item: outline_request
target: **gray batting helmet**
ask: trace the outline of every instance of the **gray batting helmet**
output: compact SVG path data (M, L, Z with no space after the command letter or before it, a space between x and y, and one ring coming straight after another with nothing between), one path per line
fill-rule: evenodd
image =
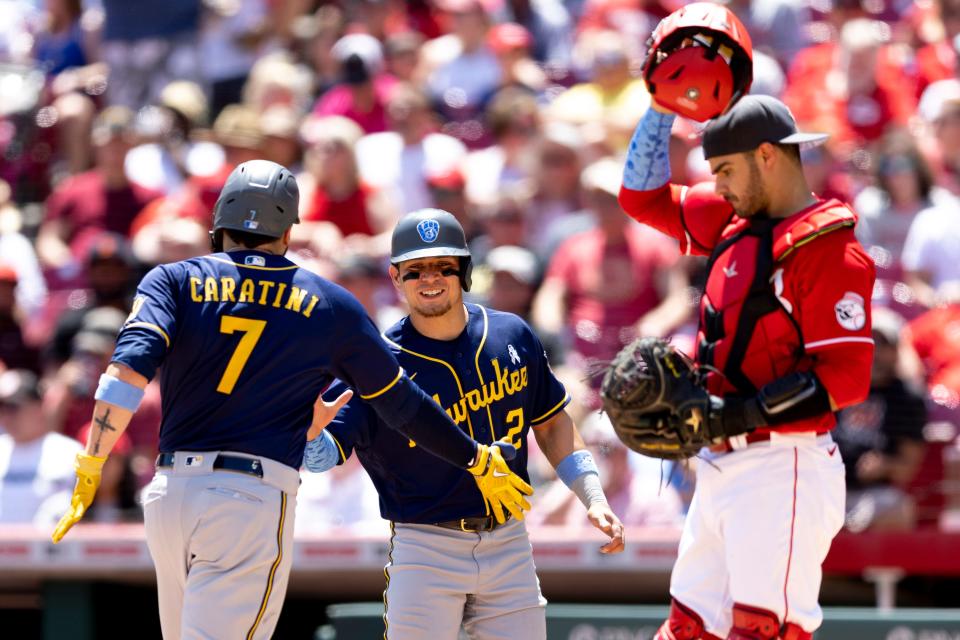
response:
M213 229L229 229L276 238L280 238L291 225L299 222L299 190L293 174L283 166L267 160L252 160L238 165L230 174L215 205Z
M460 262L460 278L463 291L469 291L471 284L472 262L464 231L456 217L447 211L433 208L426 208L406 214L398 223L393 232L391 244L391 263L395 265L408 260L429 257L449 256L458 257Z

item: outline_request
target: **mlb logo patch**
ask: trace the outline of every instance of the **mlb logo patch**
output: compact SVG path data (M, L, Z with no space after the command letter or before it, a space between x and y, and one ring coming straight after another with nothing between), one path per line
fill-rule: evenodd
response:
M244 228L248 230L257 230L259 226L259 222L252 220L245 220L243 224Z
M440 227L439 222L433 219L426 219L417 224L417 230L422 240L425 242L432 243L438 239Z
M244 264L252 266L265 266L266 262L263 256L255 255L251 255L244 258Z

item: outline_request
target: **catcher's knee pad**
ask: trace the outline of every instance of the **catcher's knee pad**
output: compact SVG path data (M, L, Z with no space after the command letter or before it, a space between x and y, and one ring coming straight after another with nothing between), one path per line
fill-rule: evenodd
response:
M776 614L767 610L736 604L733 608L733 626L726 640L812 640L812 634L805 631L799 626L791 622L786 623L781 627L780 622Z
M681 604L676 599L672 599L668 618L659 629L653 640L701 640L704 636L704 629L702 619L695 612Z

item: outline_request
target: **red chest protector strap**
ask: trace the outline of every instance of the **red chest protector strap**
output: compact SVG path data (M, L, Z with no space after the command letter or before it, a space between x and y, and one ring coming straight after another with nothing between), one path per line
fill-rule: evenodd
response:
M771 281L775 265L801 246L827 233L855 225L855 216L851 210L838 202L832 201L793 218L785 220L764 218L730 226L714 249L708 262L707 273L711 274L716 261L731 245L748 236L757 238L756 268L749 289L740 309L730 349L722 370L727 379L743 394L754 395L758 389L740 367L760 319L769 314L782 310L797 332L802 357L803 342L801 329L795 318L785 310L774 292ZM698 346L698 360L701 364L714 365L714 344L722 337L722 315L707 304L701 319L704 338Z

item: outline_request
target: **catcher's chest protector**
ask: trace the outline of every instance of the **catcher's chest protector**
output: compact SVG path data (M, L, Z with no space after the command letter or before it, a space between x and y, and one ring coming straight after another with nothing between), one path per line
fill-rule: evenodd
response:
M790 290L791 279L799 275L791 273L788 257L801 246L828 232L855 225L855 216L849 208L834 199L782 220L735 221L725 229L708 262L708 278L701 302L697 362L720 369L724 374L709 373L707 380L707 388L717 396L731 393L752 394L760 387L795 370L804 355L803 340L794 307L796 302Z

